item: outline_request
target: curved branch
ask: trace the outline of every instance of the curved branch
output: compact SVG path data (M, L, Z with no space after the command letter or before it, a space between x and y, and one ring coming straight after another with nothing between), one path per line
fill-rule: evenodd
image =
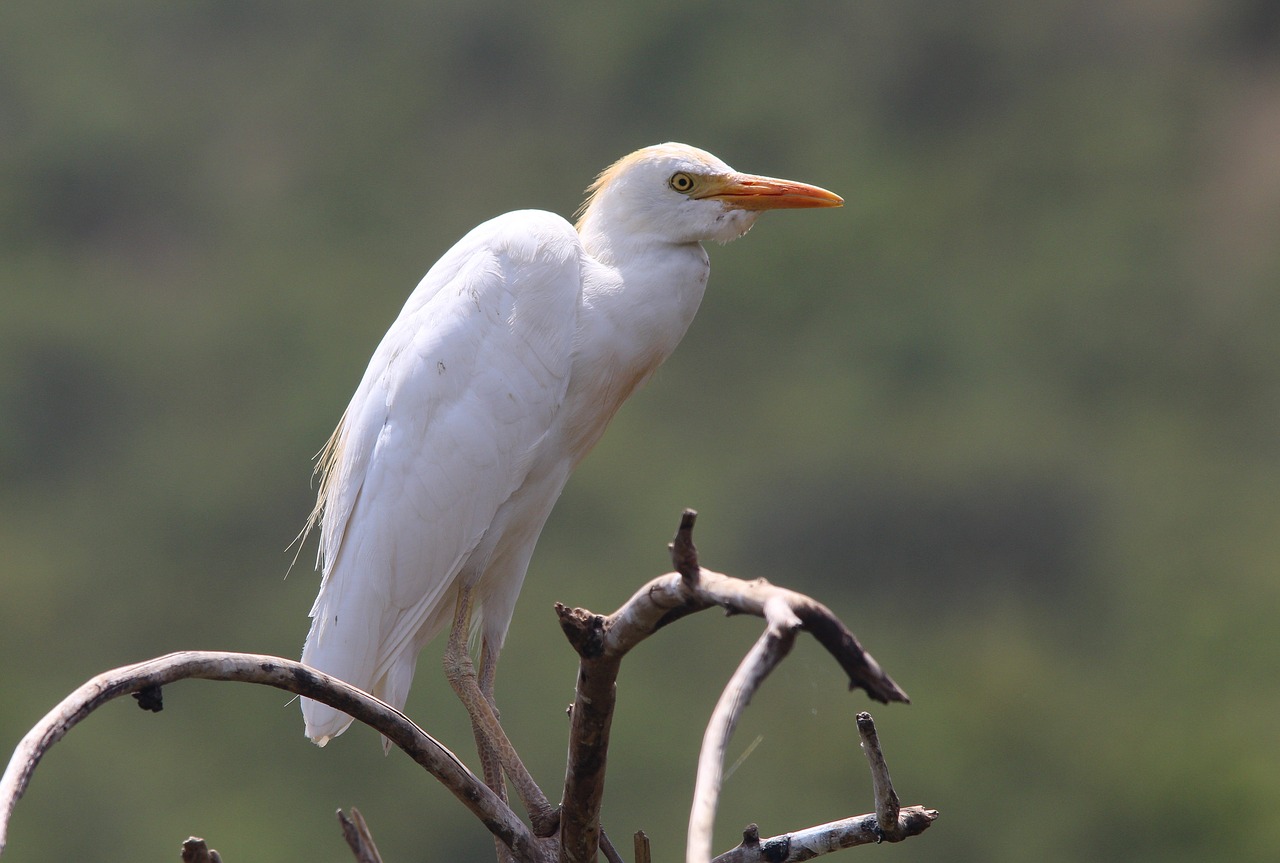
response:
M433 775L496 836L509 846L518 860L539 861L543 857L530 831L509 808L450 751L397 710L357 688L294 661L273 656L214 651L183 651L102 673L76 689L29 731L18 745L0 782L0 854L4 850L8 821L43 755L85 717L107 701L128 694L135 694L143 708L159 710L160 687L184 678L247 682L275 687L328 704L375 729Z
M849 688L862 688L874 700L884 703L898 702L910 703L909 697L883 670L836 615L823 604L804 594L774 585L764 579L747 581L700 567L696 585L691 586L687 578L673 572L650 581L604 622L599 649L602 654L621 656L668 623L690 613L717 606L729 613L766 617L765 605L775 598L785 603L800 620L802 629L811 633L844 669L849 678Z
M765 613L768 624L766 630L744 658L719 699L706 729L698 764L693 801L688 830L686 857L687 863L709 863L712 858L713 827L722 779L724 759L729 740L750 700L764 680L788 654L794 644L796 631L802 624L781 597L774 597L766 604Z

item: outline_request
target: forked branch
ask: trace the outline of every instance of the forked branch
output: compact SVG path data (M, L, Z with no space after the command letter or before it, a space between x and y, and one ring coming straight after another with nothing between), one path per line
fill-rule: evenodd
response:
M702 568L691 536L697 513L686 509L670 549L676 571L651 580L614 613L606 616L557 604L561 626L580 657L577 694L572 710L572 729L562 810L561 861L595 861L609 737L615 701L615 685L622 658L633 648L666 624L707 608L721 607L731 614L747 614L765 618L769 627L734 677L706 735L719 723L717 738L730 731L754 689L790 648L797 630L809 631L828 651L848 674L851 688L863 688L871 698L884 703L910 701L905 693L879 666L842 622L825 606L807 596L760 580L746 581ZM698 853L710 858L708 812L713 814L719 785L718 768L699 763L699 787L705 790L691 817L690 848L694 845L694 822L698 822Z
M918 807L901 808L888 773L874 723L869 713L858 713L858 730L872 775L872 786L876 793L876 812L763 839L755 825L750 825L742 835L742 844L714 859L711 863L792 863L858 845L894 843L922 834L938 817L937 809Z
M876 812L866 814L760 840L755 823L748 827L739 846L715 858L711 863L794 863L835 851L860 845L899 841L919 834L929 827L938 816L938 811L920 806L900 807L887 768L871 716L865 712L858 715L857 722L863 748L871 770Z

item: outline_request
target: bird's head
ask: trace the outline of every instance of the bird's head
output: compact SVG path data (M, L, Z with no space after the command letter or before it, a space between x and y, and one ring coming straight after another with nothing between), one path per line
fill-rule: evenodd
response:
M724 243L743 235L764 210L842 206L843 200L835 194L813 185L738 172L708 152L684 144L668 143L644 148L624 157L602 172L589 189L577 226L583 234L605 231L611 234L620 231L633 239L643 237L669 243L689 243L709 240Z

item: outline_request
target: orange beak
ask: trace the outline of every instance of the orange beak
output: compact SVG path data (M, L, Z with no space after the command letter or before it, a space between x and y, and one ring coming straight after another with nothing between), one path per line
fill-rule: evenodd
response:
M759 211L771 209L833 207L843 206L843 198L829 191L815 186L794 181L744 174L731 174L711 181L706 189L695 197L701 199L715 199L740 209Z

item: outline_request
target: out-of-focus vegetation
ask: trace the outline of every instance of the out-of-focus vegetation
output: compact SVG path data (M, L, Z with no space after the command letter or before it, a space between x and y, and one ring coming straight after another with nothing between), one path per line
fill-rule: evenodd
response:
M845 618L916 703L874 711L903 801L939 807L943 819L918 841L862 853L925 861L1280 859L1280 339L1280 15L1268 0L534 4L72 3L8 0L0 9L0 742L6 750L68 690L104 668L187 647L297 654L318 579L285 550L310 509L309 460L336 421L377 340L424 269L474 223L507 209L534 205L569 215L596 170L632 148L671 138L706 147L742 169L812 181L845 195L844 210L768 215L743 242L715 250L708 299L679 353L626 410L569 486L536 555L498 680L505 720L539 780L557 797L575 663L549 608L555 599L607 611L667 565L664 546L684 505L701 509L698 540L707 566L809 590ZM7 860L172 859L188 833L204 834L230 861L340 859L334 808L361 806L390 861L488 859L492 846L478 825L425 775L357 729L322 752L304 741L298 710L276 691L196 682L171 687L158 717L115 702L54 748L17 811ZM680 853L699 735L719 689L759 626L704 616L680 622L631 656L622 679L605 826L617 837L644 827L664 859ZM771 834L871 808L852 715L866 706L817 647L806 643L753 704L735 745L760 744L729 781L719 822L725 848L749 819ZM410 713L462 753L471 738L429 655L422 661Z

